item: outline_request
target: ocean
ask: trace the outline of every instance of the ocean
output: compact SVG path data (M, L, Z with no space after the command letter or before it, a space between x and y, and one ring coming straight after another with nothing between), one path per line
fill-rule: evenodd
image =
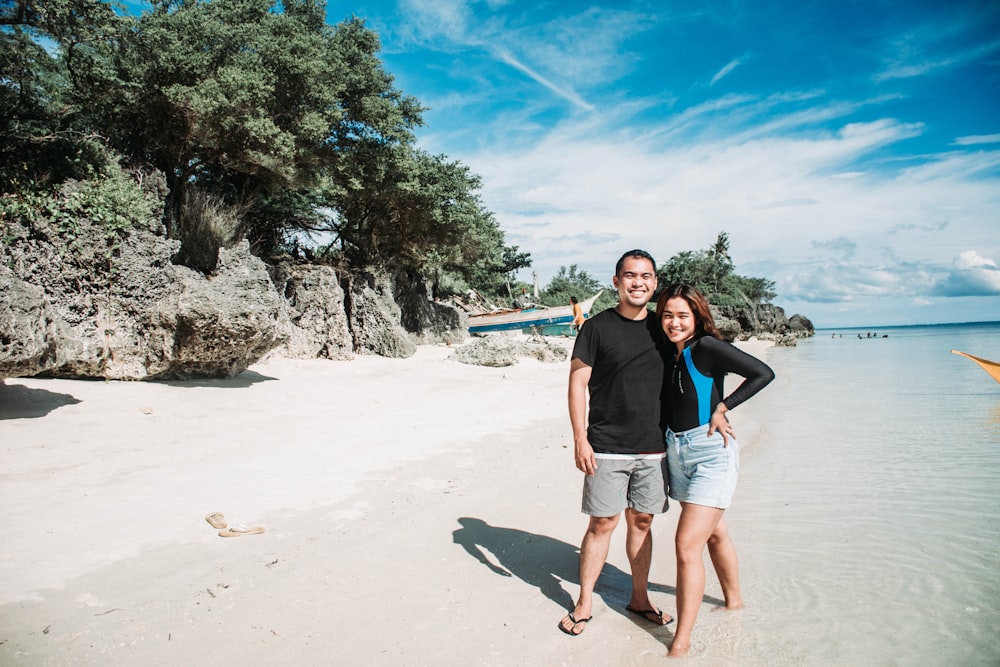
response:
M742 450L739 488L726 517L741 557L741 578L748 609L735 614L703 610L695 629L694 664L771 665L860 665L943 666L1000 665L1000 422L1000 385L970 360L949 353L953 349L1000 361L1000 322L988 323L825 330L791 348L774 348L767 353L778 379L746 405L767 418L758 437ZM720 595L710 569L706 594ZM738 408L732 415L739 433Z

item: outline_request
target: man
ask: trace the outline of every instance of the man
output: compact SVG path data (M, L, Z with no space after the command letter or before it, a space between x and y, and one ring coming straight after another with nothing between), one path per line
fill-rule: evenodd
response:
M578 334L585 320L583 312L576 296L570 296L570 302L573 314L572 327L573 335Z
M580 550L580 594L575 608L560 621L559 628L568 635L580 635L592 617L594 587L607 558L611 536L624 511L627 526L626 551L632 571L632 594L626 609L659 626L673 621L650 602L647 589L652 550L650 529L654 514L667 511L664 432L660 425L660 395L664 364L660 331L654 315L646 307L657 286L655 262L648 252L633 249L619 258L613 282L619 294L619 305L593 316L581 330L574 347L570 371L568 399L577 468L585 473L582 510L591 517Z

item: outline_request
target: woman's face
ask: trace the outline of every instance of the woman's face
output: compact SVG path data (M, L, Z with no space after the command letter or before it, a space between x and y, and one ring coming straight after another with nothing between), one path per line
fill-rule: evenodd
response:
M668 299L662 314L661 326L669 341L680 346L695 335L696 320L687 301L681 297L673 297Z

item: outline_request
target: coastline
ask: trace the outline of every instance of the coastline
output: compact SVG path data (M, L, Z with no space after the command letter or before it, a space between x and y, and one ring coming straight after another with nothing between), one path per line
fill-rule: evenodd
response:
M540 664L561 663L652 664L661 661L670 633L631 620L622 608L628 597L628 566L622 536L617 534L600 584L594 626L580 638L567 638L554 627L576 593L577 547L586 523L578 509L579 473L574 469L565 404L566 364L522 359L513 367L483 368L446 360L453 347L422 347L408 360L361 357L345 362L272 359L231 380L166 383L93 383L63 380L13 379L0 388L7 470L0 484L8 542L2 554L0 618L6 628L0 655L13 664L61 664L84 661L160 664L294 661L299 664ZM653 594L659 605L674 609L672 541L676 508L654 523ZM217 510L231 522L265 526L266 533L222 540L203 518ZM752 449L761 430L751 403L734 417L742 447ZM767 343L752 341L739 347L766 359Z

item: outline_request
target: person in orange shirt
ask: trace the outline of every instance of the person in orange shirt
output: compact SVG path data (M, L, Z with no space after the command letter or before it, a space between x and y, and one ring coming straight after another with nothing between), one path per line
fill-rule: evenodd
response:
M584 315L576 297L571 295L570 300L573 312L573 318L572 325L574 334L578 333L584 322Z

